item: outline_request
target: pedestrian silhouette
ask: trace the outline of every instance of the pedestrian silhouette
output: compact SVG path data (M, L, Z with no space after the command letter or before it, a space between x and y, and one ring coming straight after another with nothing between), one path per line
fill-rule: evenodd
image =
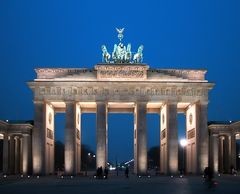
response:
M129 169L127 165L125 169L125 175L127 179L129 176Z
M107 180L108 177L108 168L106 166L104 170L104 175Z
M211 187L215 186L215 182L213 180L213 171L211 167L206 167L204 170L204 176L205 180L208 184L208 188L213 188Z

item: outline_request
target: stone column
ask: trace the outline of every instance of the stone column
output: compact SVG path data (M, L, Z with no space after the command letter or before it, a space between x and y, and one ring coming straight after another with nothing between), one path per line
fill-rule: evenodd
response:
M76 122L76 116L75 114L76 106L75 102L66 102L66 117L65 136L65 173L68 175L73 175L77 174L77 152L76 138L77 138L75 122Z
M19 174L20 172L20 139L17 135L15 138L15 174Z
M198 113L198 127L196 132L197 150L197 154L196 152L197 158L197 173L200 174L204 172L205 167L209 166L209 157L208 159L209 153L209 141L208 124L207 126L208 118L208 107L207 103L202 103L198 104L197 115Z
M169 174L176 174L178 171L178 135L177 116L177 104L175 103L170 103L166 106L168 106L168 117L167 115L166 121L168 122L167 141L167 160L169 161L168 163L167 170Z
M236 168L236 136L234 132L232 135L231 133L231 164L234 168L235 170Z
M8 157L9 157L8 155L9 151L8 140L8 134L6 133L4 134L3 147L3 173L6 174L8 173L9 162Z
M214 172L215 173L217 174L219 171L219 137L217 135L211 134L210 139L211 140L210 143L210 165Z
M23 174L23 167L22 169L23 165L23 137L22 136L19 138L20 142L20 152L19 156L20 154L19 161L20 159L19 164L19 173Z
M31 139L30 135L25 134L23 135L22 146L22 170L24 175L26 175L30 173L31 161L31 148L32 144L31 143Z
M10 167L9 170L10 174L13 174L15 171L15 142L14 137L12 134L10 137L10 144L9 155L10 153L9 160Z
M178 137L177 116L177 103L172 102L174 103L168 103L164 105L161 109L161 143L160 141L161 149L161 159L160 164L161 172L167 174L176 174L178 171Z
M224 150L223 152L224 148L224 136L220 136L219 139L219 172L222 173L223 173L224 169L223 156Z
M76 130L77 138L77 152L76 150L77 154L77 173L80 173L81 171L81 110L80 105L77 105L76 108L76 128L77 132Z
M136 151L135 149L136 155L136 160L134 161L134 165L136 165L137 173L137 174L142 175L146 175L147 173L147 132L146 113L146 102L137 102L136 107L136 112L135 117L136 117L135 121L136 127Z
M230 138L232 138L228 135L226 135L224 141L224 157L223 155L224 159L224 171L225 173L229 173L230 172L230 168L231 164L230 165L231 159L231 147Z
M197 172L197 139L196 135L198 130L198 119L197 114L198 104L194 103L196 104L193 104L189 105L186 111L186 137L187 141L186 148L186 164L185 162L186 171L187 173L191 173L196 174Z
M45 103L45 127L44 125L46 133L45 142L45 173L48 174L54 174L54 160L55 162L54 153L54 132L54 108L51 103Z
M96 133L96 139L97 143L96 154L96 165L97 169L99 167L105 168L105 167L107 163L107 129L106 125L107 115L107 111L105 102L97 102L97 113L96 117L97 123L96 128L97 126Z
M36 174L41 175L46 174L46 167L45 163L46 157L46 128L45 130L46 122L45 120L46 116L46 107L44 106L44 102L40 101L36 101L38 102L34 102L35 113L34 116L34 127L32 133L32 141L34 145L32 147L33 168L33 173Z

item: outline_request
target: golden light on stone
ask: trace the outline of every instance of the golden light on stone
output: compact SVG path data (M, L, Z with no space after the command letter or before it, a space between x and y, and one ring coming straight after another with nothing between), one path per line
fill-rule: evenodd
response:
M50 168L48 165L54 166L53 159L46 163L49 153L41 147L52 141L46 138L44 133L40 132L49 127L54 132L54 116L55 112L66 112L65 141L65 173L70 174L75 174L78 168L75 160L79 152L77 146L81 143L76 134L81 133L81 122L80 118L82 113L96 113L96 137L97 141L96 156L96 163L97 167L105 167L108 161L108 113L134 113L134 160L135 164L134 169L137 174L138 172L144 173L147 169L147 113L156 113L160 114L161 130L161 166L164 159L164 173L177 173L178 169L178 156L177 121L177 116L178 112L184 113L196 105L201 108L187 113L187 119L186 123L196 130L196 134L195 139L200 138L199 144L195 144L200 152L196 157L200 164L200 166L207 165L208 157L208 151L203 150L208 148L207 137L207 109L203 109L208 105L208 92L213 88L214 84L205 79L206 70L172 69L151 69L149 65L142 63L143 55L143 47L141 44L136 53L131 52L131 44L124 46L120 39L119 44L114 44L114 51L110 54L107 50L107 46L102 45L102 57L103 63L96 64L93 69L81 68L39 68L35 69L37 76L33 81L28 82L29 87L33 90L34 94L35 108L35 118L34 122L38 130L33 130L33 138L36 143L33 148L33 173L50 173ZM46 111L44 107L45 104L50 104L50 108ZM122 39L123 29L118 29L119 33ZM188 116L192 113L192 119ZM70 133L74 130L74 134Z

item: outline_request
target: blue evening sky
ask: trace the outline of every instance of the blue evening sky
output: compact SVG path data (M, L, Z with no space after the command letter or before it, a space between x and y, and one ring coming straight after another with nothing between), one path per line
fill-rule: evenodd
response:
M150 0L144 1L138 0L134 1L126 0L115 1L81 0L0 0L0 113L0 119L33 119L33 113L32 91L27 87L26 82L35 78L34 68L41 67L74 67L78 68L85 67L91 68L101 60L101 45L105 44L111 52L114 43L118 42L115 27L125 27L124 38L125 45L129 41L132 45L132 50L136 50L140 44L144 44L144 62L155 68L208 69L207 79L217 84L210 94L209 113L209 120L240 120L240 107L239 103L240 95L240 73L240 0ZM132 140L133 118L132 114L109 114L109 160L126 160L133 157ZM82 134L83 142L95 150L95 114L84 114ZM158 115L148 115L148 147L159 144L159 120ZM64 133L64 114L56 114L56 138L63 141ZM184 136L184 116L179 116L179 137Z

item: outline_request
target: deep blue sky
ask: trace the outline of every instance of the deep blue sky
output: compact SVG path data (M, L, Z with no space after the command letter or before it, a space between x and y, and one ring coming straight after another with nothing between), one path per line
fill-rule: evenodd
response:
M115 1L68 0L64 1L58 0L0 0L0 92L0 119L33 119L33 112L32 93L25 82L35 78L34 67L92 67L101 60L101 45L105 43L110 51L114 43L118 42L115 27L125 27L124 38L125 43L132 42L132 49L136 50L140 44L144 44L144 62L149 64L153 68L199 68L208 70L207 79L217 85L210 94L209 120L240 120L240 107L239 103L240 95L239 77L240 65L240 0L165 0L131 1L127 0ZM114 115L110 114L109 155L112 160L117 157L121 160L132 158L132 137L133 119L131 115ZM94 151L95 148L95 130L93 126L95 115L84 115L83 139L84 143L89 144ZM159 144L158 115L148 115L149 146ZM64 115L57 115L57 139L63 139ZM184 123L180 127L183 132ZM121 123L130 123L130 125L125 125ZM183 122L183 116L179 121Z

